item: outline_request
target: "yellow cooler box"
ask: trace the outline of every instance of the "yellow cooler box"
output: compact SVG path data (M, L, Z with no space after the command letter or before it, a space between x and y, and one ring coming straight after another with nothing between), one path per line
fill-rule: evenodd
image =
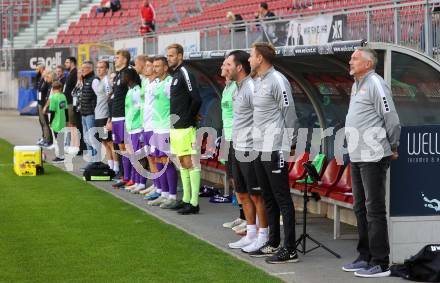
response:
M31 176L42 175L44 172L42 162L42 152L40 146L14 146L14 172L19 176Z

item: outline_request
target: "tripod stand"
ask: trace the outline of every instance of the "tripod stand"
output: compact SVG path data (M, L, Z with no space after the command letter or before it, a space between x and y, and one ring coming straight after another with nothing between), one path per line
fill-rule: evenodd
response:
M304 187L303 194L303 232L300 237L296 241L296 248L299 253L305 254L314 250L321 247L338 258L341 258L341 256L327 247L310 236L307 232L307 204L311 196L308 195L308 187L307 189L308 175L314 182L318 182L320 179L320 177L314 166L310 163L306 163L302 164L306 171ZM317 245L309 250L306 249L306 240L308 239ZM319 195L318 197L315 199L319 199ZM301 246L301 248L298 247Z

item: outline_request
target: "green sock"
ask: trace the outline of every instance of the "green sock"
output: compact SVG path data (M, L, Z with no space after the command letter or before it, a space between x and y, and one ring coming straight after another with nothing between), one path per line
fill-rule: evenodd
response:
M190 202L191 194L191 188L190 173L189 169L181 168L180 171L181 178L183 189L183 194L182 201L186 203L188 203Z
M195 168L190 170L189 171L191 186L191 194L192 192L191 198L191 202L190 202L193 206L197 206L199 201L200 182L201 178L201 171L199 168Z

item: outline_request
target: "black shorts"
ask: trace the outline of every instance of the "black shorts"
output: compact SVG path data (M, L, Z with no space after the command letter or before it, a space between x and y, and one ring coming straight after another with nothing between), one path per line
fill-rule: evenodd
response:
M248 157L251 152L241 152L232 150L232 160L231 165L232 169L232 173L235 184L235 191L238 193L248 193L253 195L257 195L261 194L261 190L258 184L254 166L254 161L248 161L244 162L237 159L237 156L243 156Z
M103 128L107 123L108 119L106 118L102 119L96 119L95 122L95 127L99 128ZM107 137L104 136L104 138L100 138L98 133L95 134L95 137L100 141L112 141L112 132L110 131L107 132Z

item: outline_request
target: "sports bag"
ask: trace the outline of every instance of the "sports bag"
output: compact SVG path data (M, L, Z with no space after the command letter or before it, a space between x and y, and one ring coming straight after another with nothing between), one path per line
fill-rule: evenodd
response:
M112 180L115 175L115 173L108 165L101 162L94 162L96 163L92 163L86 167L84 172L83 175L83 179L87 181L108 181Z
M431 244L426 246L415 255L410 258L405 260L404 264L391 266L391 276L401 277L409 280L423 282L440 282L440 244Z

